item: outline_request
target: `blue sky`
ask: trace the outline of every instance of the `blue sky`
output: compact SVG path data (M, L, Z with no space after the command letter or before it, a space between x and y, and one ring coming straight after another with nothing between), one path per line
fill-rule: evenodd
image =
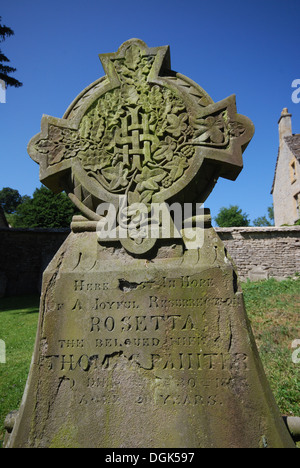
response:
M31 160L27 153L27 145L32 136L40 131L40 122L43 114L61 117L71 102L84 88L104 74L97 54L116 51L123 42L133 37L141 38L150 47L170 45L172 68L194 80L207 91L215 102L236 93L238 112L247 116L253 121L256 128L255 136L244 154L244 169L235 182L220 179L206 203L215 217L221 207L236 204L253 219L266 213L272 202L270 191L272 184L278 148L278 119L283 108L287 107L293 115L293 133L300 133L300 105L292 102L292 81L300 79L299 40L300 0L294 0L217 0L213 1L193 0L154 0L149 1L125 0L104 1L100 0L52 0L48 2L40 0L11 0L0 7L3 23L15 30L15 36L6 40L0 47L18 70L14 76L25 84L21 89L8 88L5 104L0 104L0 187L13 187L23 195L31 195L36 187L40 186L38 165Z

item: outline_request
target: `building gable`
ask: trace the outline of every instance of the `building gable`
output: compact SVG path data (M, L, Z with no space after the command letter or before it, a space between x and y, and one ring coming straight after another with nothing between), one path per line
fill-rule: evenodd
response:
M300 162L300 134L289 136L284 138L290 150L297 160Z
M293 225L300 219L300 134L292 134L292 128L291 115L285 107L282 112L279 121L279 148L276 163L275 173L271 192L273 196L275 223L276 226L289 225Z

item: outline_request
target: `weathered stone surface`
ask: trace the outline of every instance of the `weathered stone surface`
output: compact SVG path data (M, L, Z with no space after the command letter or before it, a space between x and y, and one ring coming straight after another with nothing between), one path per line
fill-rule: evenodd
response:
M71 234L45 272L39 330L34 359L20 418L8 445L14 447L280 447L293 445L280 416L264 375L244 308L243 299L233 267L225 254L223 246L213 229L205 229L205 247L201 250L185 251L182 242L162 246L148 260L135 258L116 245L99 245L95 232Z

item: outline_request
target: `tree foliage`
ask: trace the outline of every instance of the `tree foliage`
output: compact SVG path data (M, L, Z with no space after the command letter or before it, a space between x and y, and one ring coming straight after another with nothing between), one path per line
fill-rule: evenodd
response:
M268 216L271 222L274 224L274 206L273 204L267 209L268 211Z
M0 48L0 80L2 80L7 84L5 85L15 87L17 88L22 86L22 83L16 79L10 76L10 74L16 72L17 69L6 64L11 62L10 61ZM0 43L7 39L6 38L10 37L14 35L14 31L10 28L2 24L2 19L0 15Z
M268 220L266 216L261 216L263 217L259 217L255 219L254 218L253 225L256 227L267 227L272 225L270 221Z
M254 226L259 227L264 227L273 226L274 224L274 210L273 205L269 207L268 206L267 212L268 210L268 218L267 216L263 216L256 218L253 222Z
M65 228L69 227L73 216L76 212L76 208L65 193L56 195L46 187L42 186L36 189L32 197L26 195L22 197L17 190L9 188L3 188L0 192L0 202L6 214L6 217L10 225L15 228Z
M223 207L220 210L218 214L214 219L219 227L238 227L249 226L250 222L247 214L242 212L242 210L236 205L231 205L229 208Z
M42 186L41 188L36 189L32 197L26 197L25 201L17 207L14 223L14 227L31 228L65 228L69 227L73 216L76 211L75 207L66 194L63 193L56 195L46 187Z
M6 214L11 214L15 212L17 208L22 202L22 197L18 191L8 187L4 187L0 192L0 203L3 209Z

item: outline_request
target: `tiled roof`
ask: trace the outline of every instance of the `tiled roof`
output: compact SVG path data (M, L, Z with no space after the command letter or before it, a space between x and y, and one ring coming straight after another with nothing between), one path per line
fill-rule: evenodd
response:
M300 161L300 134L289 136L284 138L289 148L296 158Z
M271 194L273 194L275 183L276 176L278 163L279 159L279 156L280 152L278 149L278 153L276 163L275 171L273 181L271 192Z
M284 138L290 150L300 163L300 134L296 134ZM272 188L271 190L271 194L273 193L275 182L277 170L279 155L279 150L277 158L275 171Z

